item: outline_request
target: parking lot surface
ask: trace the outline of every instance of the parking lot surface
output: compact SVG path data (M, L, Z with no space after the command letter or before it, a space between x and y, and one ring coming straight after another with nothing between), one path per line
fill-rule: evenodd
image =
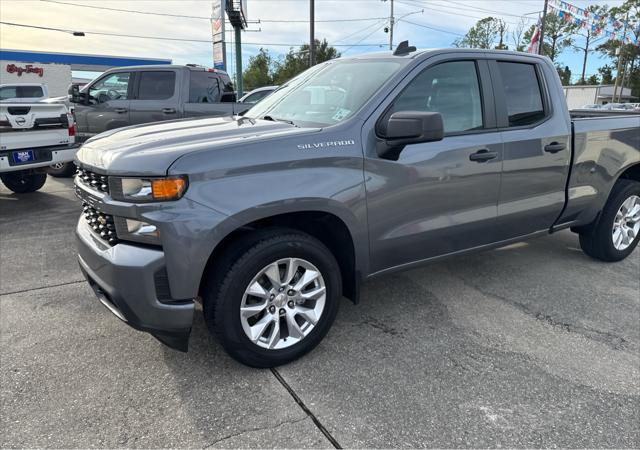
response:
M197 313L188 354L170 350L148 335L130 329L99 304L76 266L73 229L81 208L71 189L72 180L49 179L41 192L18 196L0 187L0 335L1 416L0 443L1 447L399 447L640 447L640 249L622 263L608 264L589 259L579 249L577 236L567 231L529 242L433 264L420 269L379 278L365 284L359 306L344 300L333 328L316 350L296 362L272 371L247 368L233 361L208 334L201 315Z

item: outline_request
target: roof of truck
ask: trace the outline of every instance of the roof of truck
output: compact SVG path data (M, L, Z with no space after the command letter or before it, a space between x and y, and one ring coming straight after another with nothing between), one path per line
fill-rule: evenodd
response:
M498 56L522 56L540 59L546 59L546 57L540 55L522 52L503 50L481 49L459 48L429 48L425 49L417 49L414 51L395 56L392 51L386 51L366 53L347 57L343 59L364 59L387 58L400 58L415 59L429 54L444 53L474 53L487 55L488 54L492 54Z
M108 70L108 72L114 71L131 70L135 71L139 70L143 70L147 71L151 70L182 69L186 69L194 71L204 71L228 75L226 71L204 67L205 66L194 65L186 64L188 65L166 64L158 64L156 65L144 65L132 66L116 67Z

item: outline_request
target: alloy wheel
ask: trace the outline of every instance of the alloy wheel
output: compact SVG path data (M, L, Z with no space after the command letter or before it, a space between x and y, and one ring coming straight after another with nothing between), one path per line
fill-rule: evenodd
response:
M326 303L326 288L324 279L320 271L310 262L300 258L284 258L271 263L258 272L245 289L240 308L240 317L243 329L247 337L255 344L266 349L281 349L289 347L299 342L309 335L321 318Z

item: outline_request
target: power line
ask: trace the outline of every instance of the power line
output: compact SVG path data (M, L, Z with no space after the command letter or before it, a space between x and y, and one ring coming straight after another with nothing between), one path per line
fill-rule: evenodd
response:
M43 2L63 5L110 11L119 12L123 12L166 17L182 18L206 20L211 20L211 17L164 13L136 10L89 5L80 4L55 0L39 0ZM351 22L357 22L379 20L384 18L382 17L373 17L369 18L353 18L331 19L316 19L315 23L324 22L328 23ZM295 19L291 20L281 19L258 19L250 22L261 23L309 23L309 20L303 20Z
M98 35L120 37L135 38L157 40L206 43L212 44L212 40L180 38L175 38L156 36L148 36L114 33L91 31L81 31L87 35ZM55 31L69 33L74 33L80 30L71 30L40 26L8 22L0 21L0 24L19 27L38 29L48 31ZM245 42L243 43L247 45L266 46L271 46L294 47L303 45L304 44L282 43L269 43ZM382 46L385 44L364 44L357 43L353 44L331 44L334 46L350 48L356 46L368 47L377 46Z
M462 34L449 31L433 27L427 25L421 24L404 19L402 21L409 24L420 27L428 29L439 32L444 33L450 34L462 37L464 37L464 35Z

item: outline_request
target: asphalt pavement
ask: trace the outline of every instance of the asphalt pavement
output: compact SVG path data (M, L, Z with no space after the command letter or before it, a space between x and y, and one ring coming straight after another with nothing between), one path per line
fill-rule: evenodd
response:
M360 305L344 300L332 331L314 351L298 361L274 370L250 369L232 360L208 334L201 315L197 313L188 354L170 350L150 336L128 328L99 303L83 279L76 264L73 231L81 207L72 192L72 181L50 178L42 191L19 196L0 188L0 447L191 447L196 448L345 447L577 447L640 448L640 249L622 263L608 264L592 260L580 252L577 236L568 231L501 249L475 254L372 280L364 285Z

